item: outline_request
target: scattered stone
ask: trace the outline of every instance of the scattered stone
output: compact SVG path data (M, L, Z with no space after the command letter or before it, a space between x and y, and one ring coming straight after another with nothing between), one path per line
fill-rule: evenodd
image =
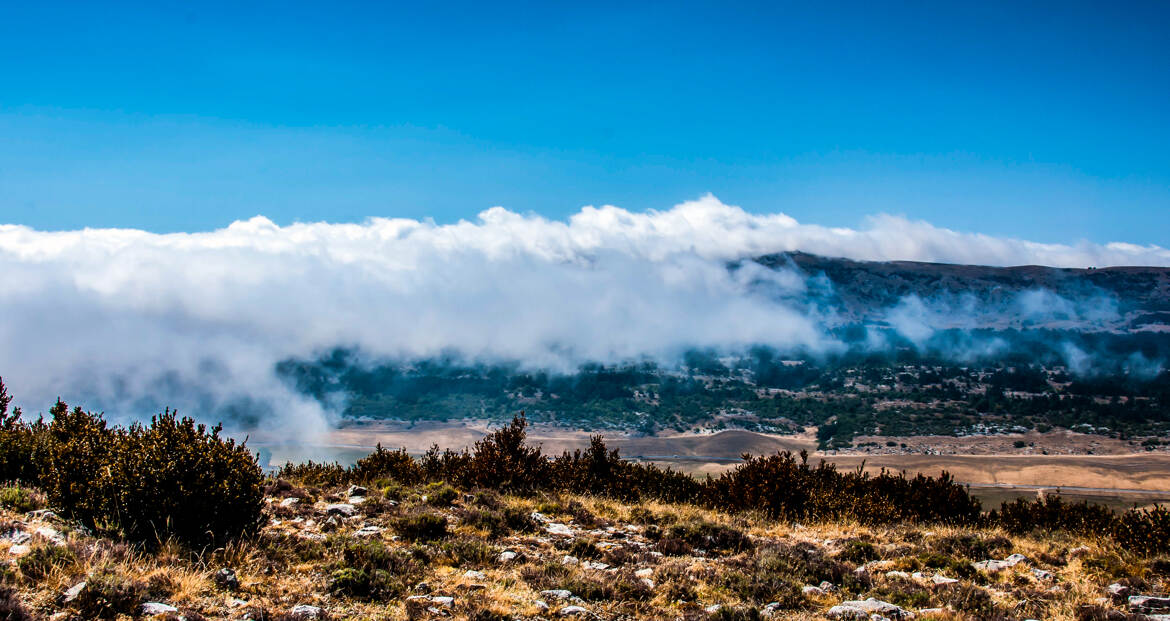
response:
M1029 560L1024 556L1020 554L1013 554L1003 560L997 560L991 559L972 563L972 566L976 569L994 573L1009 568L1013 567L1022 562Z
M14 556L20 557L25 555L29 553L31 549L28 544L17 544L19 545L14 545L9 548L9 553Z
M1128 604L1131 609L1140 612L1152 612L1170 610L1170 597L1162 597L1139 595L1128 596Z
M464 573L463 577L467 579L474 580L486 580L487 576L483 572L475 570L469 570Z
M836 592L838 589L833 583L826 581L822 581L819 586L823 590L828 593ZM779 605L777 602L777 606Z
M60 519L56 513L47 509L42 509L36 510L27 513L27 516L31 518L49 521L59 521Z
M75 601L80 595L87 585L87 582L82 581L67 589L63 594L62 599L63 603L69 603Z
M156 602L148 602L143 604L140 609L142 615L147 616L154 616L178 612L177 608L167 604Z
M498 558L498 562L502 563L506 563L510 562L514 560L518 557L517 553L512 551L504 551L500 553Z
M546 524L545 529L546 532L552 535L563 536L573 536L573 531L567 525L553 522Z
M326 513L332 516L351 517L357 513L356 509L353 504L345 503L328 504L325 508Z
M575 566L580 564L579 559L573 556L569 555L565 555L562 559L562 565L571 566Z
M605 563L599 562L586 561L581 565L586 569L601 571L608 569L609 565Z
M40 526L35 531L36 534L48 540L55 545L64 545L66 541L64 536L54 528L49 526Z
M213 578L217 586L221 588L234 591L238 589L240 585L235 571L227 567L219 569L214 575Z
M805 585L802 589L802 595L809 597L817 597L822 596L826 594L826 592L818 586L809 585Z
M960 581L953 578L946 577L941 575L935 575L931 580L933 584L938 585L954 584Z
M563 589L553 589L549 590L543 590L538 594L544 599L557 601L564 600L569 600L572 596L571 590Z
M843 621L868 621L870 615L863 610L852 606L838 605L830 608L825 614L828 619Z
M290 612L290 615L295 618L310 621L323 619L322 609L318 607L309 605L302 605L293 606Z
M1056 576L1053 572L1037 568L1032 568L1031 571L1032 575L1038 579L1043 581L1047 581L1054 580Z
M547 603L542 600L536 600L533 605L542 612L548 611L550 607Z
M886 572L885 577L888 579L909 579L911 575L906 572L902 571L893 570Z
M300 503L301 499L296 497L290 497L284 499L280 501L279 506L286 508L292 507Z
M1117 583L1113 583L1107 587L1107 588L1111 595L1122 598L1127 597L1131 591L1130 587Z
M445 608L449 608L453 606L454 601L454 597L448 596L431 596L431 602L436 605Z
M593 617L594 615L588 610L581 606L575 605L571 605L563 608L558 612L558 616L568 616Z
M869 619L871 614L875 614L893 619L912 619L913 614L896 605L872 598L861 601L844 601L841 605L832 607L827 615L832 619ZM836 616L832 613L837 610ZM862 616L856 616L858 612Z
M354 536L360 538L373 537L384 531L381 527L371 525L367 525L354 532Z
M716 614L722 610L722 606L719 604L713 604L708 606L704 609L707 614L712 615Z
M534 511L529 515L533 520L539 523L548 524L546 523L552 522L550 518L539 512Z
M635 571L634 575L639 578L652 578L654 571L652 568L642 568Z
M368 495L368 489L364 487L356 485L351 485L348 489L346 495L348 497L364 497Z

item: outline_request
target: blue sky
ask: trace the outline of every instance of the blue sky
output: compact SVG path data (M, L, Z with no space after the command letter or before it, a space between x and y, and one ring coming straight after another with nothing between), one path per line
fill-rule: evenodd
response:
M1057 242L1081 240L1170 245L1170 3L1097 3L777 3L437 3L364 4L289 1L281 3L7 3L0 26L0 221L50 229L133 227L157 231L209 230L261 213L275 221L358 221L374 215L455 221L496 205L562 219L587 204L616 204L632 210L663 209L708 192L754 212L785 212L804 222L855 227L869 214L894 213L961 230Z

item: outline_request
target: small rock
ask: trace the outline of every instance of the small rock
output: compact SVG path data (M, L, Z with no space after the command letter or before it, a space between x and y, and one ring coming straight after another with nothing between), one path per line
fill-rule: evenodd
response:
M564 524L554 522L546 524L545 529L546 532L552 535L563 536L573 536L573 530Z
M652 578L654 571L652 568L642 568L635 571L634 575L639 578Z
M911 575L906 572L902 571L893 570L886 572L885 577L888 579L909 579Z
M994 573L1009 568L1013 567L1022 562L1026 562L1027 558L1020 554L1013 554L1003 560L997 560L991 559L972 563L972 566L976 569Z
M384 530L380 527L371 525L367 525L359 529L353 533L355 537L363 538L376 536Z
M463 577L467 579L474 580L486 580L487 576L483 572L474 570L469 570L464 573Z
M865 613L866 617L871 614L876 614L894 619L907 619L912 618L912 614L896 605L873 598L859 601L848 601L842 602L841 607L857 609ZM852 617L838 617L847 619Z
M565 555L562 559L562 565L571 566L575 566L579 564L579 560L575 557L570 555Z
M294 497L290 497L284 499L280 501L279 506L286 508L292 507L300 503L300 498Z
M85 588L87 584L85 581L81 581L65 591L62 597L62 601L65 603L70 603L77 599Z
M818 586L808 585L802 586L802 595L809 597L817 597L825 595L825 591Z
M454 601L454 597L446 596L431 596L431 602L435 605L444 608L449 608L453 606Z
M1128 605L1133 610L1141 612L1149 612L1160 611L1170 609L1170 598L1166 597L1136 595L1128 597Z
M318 607L309 605L302 605L293 606L290 612L291 616L298 619L309 620L318 620L323 618L322 609Z
M588 610L581 606L575 605L570 605L559 610L558 615L561 616L570 616L593 617L593 614Z
M34 533L57 545L65 545L65 539L63 535L53 527L47 526L41 526L36 529Z
M550 590L544 590L539 593L542 598L549 600L559 601L560 600L569 600L572 596L571 590L563 589L552 589Z
M533 605L542 612L548 611L550 607L547 603L542 600L536 600Z
M713 604L706 607L704 610L707 614L712 615L716 614L722 610L722 606L719 604Z
M529 515L533 520L539 523L547 523L552 520L540 512L533 512Z
M1090 552L1090 548L1086 546L1080 546L1069 550L1068 555L1073 558L1078 558L1087 554Z
M27 516L34 519L39 519L49 521L59 521L60 519L56 513L47 509L41 509L39 510L35 510L27 513Z
M17 544L19 545L14 545L9 548L9 553L14 556L20 557L25 555L29 553L31 549L28 544Z
M954 584L960 581L953 578L946 577L941 575L935 575L931 580L933 584L938 585Z
M608 569L609 565L605 563L599 562L586 561L581 565L586 569L601 571Z
M825 616L829 619L841 621L869 621L869 613L859 608L853 606L837 605L832 607L827 611Z
M221 588L236 591L239 587L239 580L234 570L225 567L217 571L213 577L216 584Z
M1054 580L1056 576L1053 572L1037 568L1032 568L1031 572L1033 576L1040 580L1047 581Z
M511 562L517 558L517 553L512 551L502 551L498 557L498 562L503 563Z
M355 497L353 496L363 497L368 495L368 489L364 487L356 485L351 485L348 489L346 495L348 497Z
M828 581L823 581L818 585L821 589L828 593L832 593L838 591L838 588L832 583ZM779 605L777 602L777 606Z
M357 513L356 509L353 504L345 503L336 503L334 504L330 504L325 507L325 512L330 515L345 517L351 517Z
M144 616L153 616L171 613L178 612L177 608L167 604L156 602L149 602L142 604L140 610Z

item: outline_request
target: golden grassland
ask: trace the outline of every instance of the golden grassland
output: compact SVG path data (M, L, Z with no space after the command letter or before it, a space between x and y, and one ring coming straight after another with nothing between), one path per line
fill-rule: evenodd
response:
M1108 585L1119 582L1143 593L1163 594L1170 579L1166 560L1137 558L1104 539L1050 535L1012 536L1004 531L927 525L865 526L847 523L784 524L755 514L729 515L692 506L652 502L625 504L604 498L558 494L518 497L485 492L469 494L438 485L404 488L386 481L352 499L345 490L292 484L270 485L267 503L268 523L258 535L215 550L193 551L165 542L153 551L94 536L55 519L4 508L0 515L6 530L34 533L28 544L0 543L0 557L8 557L6 580L16 588L17 596L38 618L85 619L77 604L61 601L67 589L98 574L114 576L141 597L174 605L186 619L274 619L303 604L320 607L329 619L552 619L576 604L587 611L580 616L601 619L749 619L773 601L783 602L768 619L819 619L843 600L873 597L897 604L921 618L962 619L1012 618L1089 619L1126 606L1109 598ZM426 559L420 575L411 575L400 591L370 598L337 591L336 576L346 565L346 548L372 545ZM448 524L445 535L412 541L400 537L403 521L419 515L438 515ZM971 568L971 562L1016 553L1029 560L993 574ZM68 551L40 567L27 560L54 546ZM214 576L222 568L231 568L238 578L239 588L223 587ZM328 504L352 501L353 516L329 515ZM505 514L525 517L524 524L501 527L493 519ZM567 588L579 599L560 601L540 591ZM802 593L803 586L818 586L824 576L838 576L823 592ZM689 533L717 532L709 547ZM47 527L63 534L63 546L52 542ZM134 608L113 613L110 618L131 618ZM517 554L515 560L500 560L505 550ZM959 580L935 585L935 576Z

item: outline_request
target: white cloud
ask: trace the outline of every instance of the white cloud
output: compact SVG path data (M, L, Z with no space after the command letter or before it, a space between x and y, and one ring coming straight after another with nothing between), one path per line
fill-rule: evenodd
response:
M1033 264L1068 266L1135 264L1170 265L1170 250L1121 244L1065 246L960 233L890 216L874 217L861 231L802 224L783 214L754 215L709 196L660 212L633 213L616 207L584 208L565 223L494 208L469 221L446 225L402 219L374 219L362 224L297 224L281 227L260 216L211 232L160 235L134 230L37 231L18 225L0 225L0 375L28 409L43 410L54 397L95 400L114 414L141 415L166 404L197 412L220 412L241 404L262 404L293 433L313 433L326 423L319 405L291 392L272 375L275 361L339 345L356 345L374 356L429 355L454 347L470 356L516 359L539 365L563 365L579 360L671 355L689 346L731 347L755 343L817 349L832 346L818 319L781 300L805 286L790 275L727 271L725 261L790 250L869 260L903 259L1000 265ZM760 282L779 294L760 295Z

